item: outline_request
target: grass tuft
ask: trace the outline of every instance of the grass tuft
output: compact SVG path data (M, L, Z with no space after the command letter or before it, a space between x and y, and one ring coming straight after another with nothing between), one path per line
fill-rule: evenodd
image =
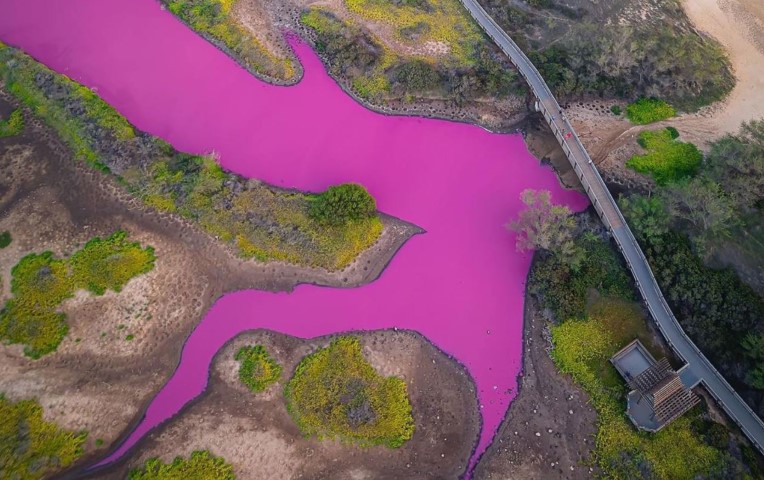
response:
M12 112L7 120L0 120L0 138L11 137L20 134L24 127L24 119L21 110L17 109Z
M239 378L250 390L256 393L265 391L269 386L277 381L280 377L282 372L282 368L269 354L263 345L259 345L242 347L236 353L235 358L239 363Z

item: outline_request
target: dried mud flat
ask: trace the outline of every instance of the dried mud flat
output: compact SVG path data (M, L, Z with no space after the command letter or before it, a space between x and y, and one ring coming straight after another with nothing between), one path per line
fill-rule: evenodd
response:
M510 406L507 416L492 444L483 456L475 472L475 478L482 480L515 479L586 479L594 476L592 455L597 417L589 402L588 396L566 375L562 375L555 366L549 355L551 344L547 331L548 323L539 310L537 300L526 294L525 312L523 374L519 383L519 393Z
M194 450L207 449L233 465L237 478L302 479L340 478L357 479L416 478L458 478L464 471L478 435L480 424L473 382L464 368L449 358L418 334L406 331L382 331L353 333L361 339L364 355L379 373L386 376L397 375L407 382L416 428L413 438L398 449L381 447L362 448L336 441L320 441L304 437L287 413L282 389L303 356L329 344L331 337L304 340L264 330L241 333L218 353L213 361L208 389L181 414L160 427L141 442L129 460L110 471L99 473L98 478L122 479L130 469L141 466L147 458L158 457L167 462L178 456L187 456ZM262 344L283 367L281 379L262 393L253 394L238 380L238 364L233 357L241 346Z
M333 272L278 263L264 264L243 260L217 241L179 218L148 209L118 186L112 178L74 161L65 146L48 129L26 114L26 129L21 135L0 140L0 231L9 230L14 238L10 246L0 251L0 303L10 298L11 269L25 254L50 250L57 256L68 256L94 236L107 236L117 230L126 230L130 238L155 248L157 258L154 270L129 282L120 293L108 292L99 298L82 291L62 304L70 329L57 351L35 361L24 356L21 345L0 345L0 390L10 399L37 398L44 408L45 418L65 428L89 431L84 461L100 456L127 429L175 369L184 341L214 301L226 292L248 288L267 290L290 290L298 283L312 283L349 288L375 279L403 243L421 229L389 217L383 219L386 228L380 240L343 271ZM4 116L14 109L10 99L0 91L0 112ZM104 441L100 448L95 445L96 438Z

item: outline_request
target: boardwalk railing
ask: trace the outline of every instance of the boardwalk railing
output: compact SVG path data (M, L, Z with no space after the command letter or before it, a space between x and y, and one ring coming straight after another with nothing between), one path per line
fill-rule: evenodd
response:
M759 450L764 454L764 424L684 332L665 299L646 258L616 203L582 143L565 116L551 91L534 65L507 34L475 0L460 0L465 7L486 33L506 54L527 82L537 100L537 108L543 115L575 171L599 216L610 231L624 257L647 307L663 336L674 351L687 363L689 368Z

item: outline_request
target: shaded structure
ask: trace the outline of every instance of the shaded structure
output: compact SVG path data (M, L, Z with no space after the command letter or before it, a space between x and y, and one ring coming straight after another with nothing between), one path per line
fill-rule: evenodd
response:
M631 390L627 396L627 415L639 429L656 432L700 402L699 397L691 390L698 382L693 375L683 375L686 365L678 372L673 369L666 358L656 361L639 340L634 340L610 358L611 362L627 382Z

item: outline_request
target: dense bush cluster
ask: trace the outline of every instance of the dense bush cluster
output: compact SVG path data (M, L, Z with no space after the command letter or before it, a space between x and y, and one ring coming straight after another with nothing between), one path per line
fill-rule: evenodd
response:
M42 406L35 400L23 400L13 403L0 394L0 478L6 479L29 480L48 478L54 473L70 466L83 452L83 445L88 435L84 432L72 432L60 429L53 423L44 420Z
M406 384L401 378L380 376L362 355L360 341L354 337L339 337L328 346L304 358L297 367L294 375L285 388L288 410L292 417L305 435L323 438L337 438L364 446L379 445L396 448L412 437L414 428L411 406L408 397Z
M702 153L694 144L681 142L676 139L678 134L675 129L667 128L662 130L642 131L639 135L638 140L640 145L647 151L645 155L635 155L626 162L627 166L641 173L651 175L659 185L674 183L692 176L696 173L702 161Z
M264 261L277 260L326 268L331 270L343 268L378 238L382 230L382 224L376 216L344 225L326 226L309 218L310 196L282 190L223 171L212 158L189 155L178 152L161 140L136 130L117 112L88 89L50 70L18 51L0 44L0 75L10 92L30 107L62 137L77 157L104 171L111 172L135 195L156 208L182 215L225 242L233 243L243 255Z
M633 17L634 13L625 11L630 2L578 2L574 9L557 0L541 0L530 2L504 2L488 0L487 5L499 23L530 57L557 95L564 97L591 94L629 98L658 97L683 110L693 110L723 98L734 86L734 78L728 60L721 46L710 38L701 36L692 28L678 2L659 2L649 17L631 25L620 20Z
M67 260L54 258L51 252L26 255L12 270L11 291L13 295L0 312L0 339L11 344L23 344L25 354L33 358L38 358L56 349L68 331L64 314L57 311L60 304L80 289L87 289L99 296L108 289L119 291L131 278L151 270L154 266L155 255L151 247L143 248L136 242L127 241L126 232L117 232L107 239L94 238Z
M309 214L310 218L322 224L329 225L345 225L351 222L367 219L376 213L376 203L374 199L362 185L351 183L332 186L312 199Z
M18 135L23 130L24 126L23 114L20 109L17 109L12 112L7 120L0 120L0 138L8 137Z
M764 343L758 342L763 328L764 306L761 296L738 277L732 269L710 268L702 259L712 260L720 249L729 242L741 252L752 252L743 258L748 265L764 265L760 244L747 246L758 241L755 236L747 233L747 222L760 222L762 217L761 202L764 197L764 186L760 174L764 173L764 121L745 124L738 135L730 135L714 142L697 176L690 180L659 188L651 198L635 195L620 200L623 211L643 248L662 290L683 328L723 374L757 407L764 398L764 384L759 373L764 373Z
M235 358L239 363L239 380L255 393L265 391L269 386L277 381L281 377L282 368L269 354L263 345L259 345L242 347L236 353Z
M545 306L551 309L558 319L583 318L586 312L587 291L598 290L602 295L614 297L633 298L633 287L630 275L624 268L622 259L611 247L597 236L590 234L583 234L575 239L575 247L583 253L581 263L575 270L564 257L553 255L543 256L534 264L531 275L532 280L531 287L532 291L543 296Z
M282 80L288 80L294 77L295 71L291 59L278 57L271 52L231 15L230 10L235 2L231 0L163 0L169 10L202 35L235 58L251 71L262 74Z
M232 466L222 458L213 455L207 451L196 451L191 453L190 458L176 457L171 464L166 464L157 458L147 460L142 468L129 471L128 480L231 480L236 478Z

